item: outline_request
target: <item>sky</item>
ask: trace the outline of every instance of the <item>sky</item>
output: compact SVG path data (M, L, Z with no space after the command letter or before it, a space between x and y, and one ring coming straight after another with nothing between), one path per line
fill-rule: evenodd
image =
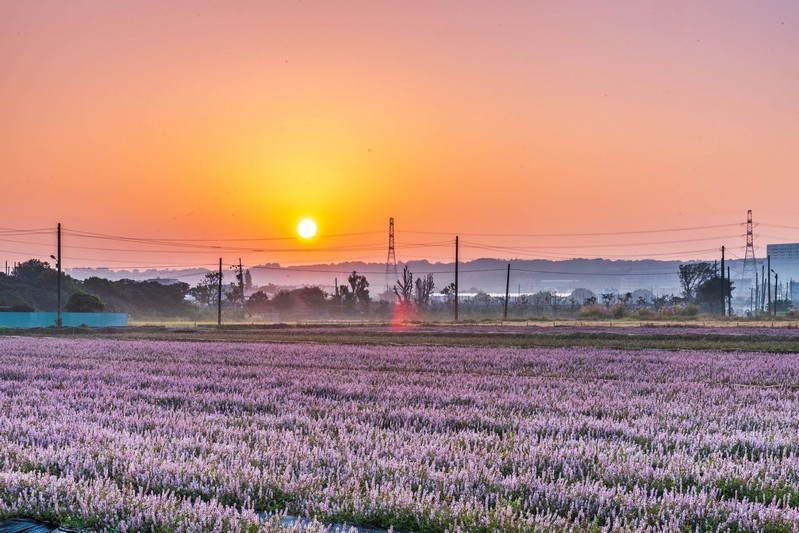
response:
M63 224L63 266L129 267L211 265L219 260L296 265L351 260L386 261L389 217L395 219L397 260L453 261L455 234L460 236L462 260L480 257L561 259L571 257L715 259L722 245L743 258L746 211L754 210L756 253L764 255L766 242L799 242L799 148L799 3L792 1L343 1L225 2L99 1L0 2L0 203L0 262L44 258L55 252L55 226ZM320 235L307 241L296 236L296 225L303 216L316 219Z

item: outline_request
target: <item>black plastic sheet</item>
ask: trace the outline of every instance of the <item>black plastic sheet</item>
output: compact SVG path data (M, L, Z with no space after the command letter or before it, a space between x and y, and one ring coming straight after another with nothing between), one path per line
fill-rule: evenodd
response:
M75 533L77 530L62 527L58 525L27 518L13 518L0 521L0 533Z

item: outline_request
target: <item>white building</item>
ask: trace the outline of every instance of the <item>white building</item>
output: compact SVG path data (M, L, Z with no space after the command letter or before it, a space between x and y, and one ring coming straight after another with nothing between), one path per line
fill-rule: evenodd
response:
M770 258L771 262L771 267L778 275L781 283L786 283L792 280L799 280L799 243L788 243L784 244L767 244L767 254Z

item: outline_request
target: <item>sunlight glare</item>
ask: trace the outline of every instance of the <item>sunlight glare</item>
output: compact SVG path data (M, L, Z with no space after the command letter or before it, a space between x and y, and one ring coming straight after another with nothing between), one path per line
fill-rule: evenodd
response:
M297 232L302 238L307 239L314 237L317 231L317 226L314 220L307 218L300 221L297 227Z

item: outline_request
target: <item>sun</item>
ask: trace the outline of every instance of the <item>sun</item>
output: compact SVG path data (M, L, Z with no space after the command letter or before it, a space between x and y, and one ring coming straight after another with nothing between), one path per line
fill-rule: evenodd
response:
M305 239L309 239L315 236L317 232L317 225L314 219L306 218L301 220L298 224L297 228L297 232L299 236Z

